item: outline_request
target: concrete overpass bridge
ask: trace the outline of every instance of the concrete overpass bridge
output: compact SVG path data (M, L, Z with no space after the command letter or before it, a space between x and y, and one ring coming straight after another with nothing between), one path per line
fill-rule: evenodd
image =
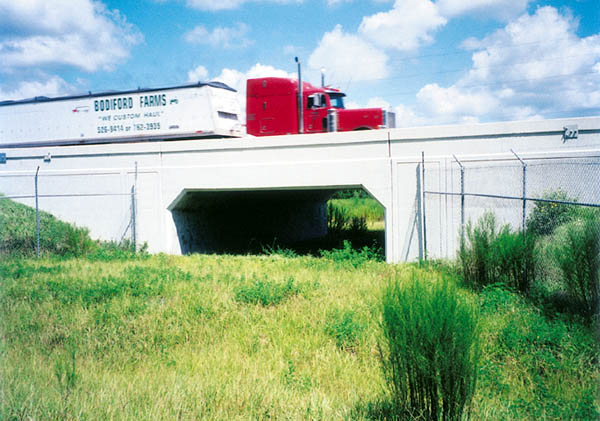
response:
M425 165L434 177L425 178L432 189L456 188L460 168L452 155L458 156L461 162L518 163L511 149L527 162L537 160L579 159L598 164L600 158L600 117L453 126L423 127L385 130L256 138L215 139L9 149L0 149L0 193L33 206L34 175L39 165L39 207L75 225L88 227L93 237L116 241L134 231L137 243L147 242L150 251L176 254L194 252L221 252L255 238L259 240L276 237L284 242L316 237L326 232L326 199L336 190L354 187L364 188L385 207L386 255L389 263L414 259L423 254L422 197L422 152L425 157ZM457 236L460 223L440 208L447 216L439 218L438 230L446 230L448 238ZM433 255L451 255L456 247L455 241L441 240ZM471 180L468 188L477 189L485 180ZM597 165L585 177L596 177Z

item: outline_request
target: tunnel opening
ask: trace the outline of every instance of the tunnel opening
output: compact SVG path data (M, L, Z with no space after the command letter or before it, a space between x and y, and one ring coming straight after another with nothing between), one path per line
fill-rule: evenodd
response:
M201 253L210 254L260 254L290 250L297 254L319 255L320 251L344 247L344 241L350 242L354 248L371 247L385 257L385 232L383 207L361 186L309 189L249 190L184 190L169 207L176 227L181 254Z

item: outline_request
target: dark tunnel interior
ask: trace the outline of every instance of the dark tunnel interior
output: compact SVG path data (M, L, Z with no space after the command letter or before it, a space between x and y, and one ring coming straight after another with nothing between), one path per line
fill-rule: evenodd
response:
M187 191L171 210L176 225L182 253L243 253L257 251L274 244L285 246L327 235L327 200L335 190L240 190L238 191Z

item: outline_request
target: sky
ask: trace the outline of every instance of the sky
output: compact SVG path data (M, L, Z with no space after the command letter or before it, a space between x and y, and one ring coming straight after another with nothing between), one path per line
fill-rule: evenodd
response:
M301 61L303 79L318 86L323 68L326 83L347 93L346 107L381 107L395 111L398 127L600 115L600 0L217 0L0 0L0 101L45 96L51 97L91 92L163 87L213 80L222 81L238 90L243 108L246 78L273 76L296 77L296 55Z

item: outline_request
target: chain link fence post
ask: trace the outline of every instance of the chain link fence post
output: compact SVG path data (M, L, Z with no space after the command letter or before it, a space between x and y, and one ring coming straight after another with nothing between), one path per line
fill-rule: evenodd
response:
M136 218L137 208L136 204L137 184L138 164L135 160L134 178L134 182L131 189L131 216L132 238L132 246L134 251L137 251L137 227Z
M527 172L527 165L512 148L510 150L517 159L518 159L522 166L522 232L525 233L526 227L526 206L527 198L526 194Z
M453 157L458 164L460 168L460 177L461 191L460 195L461 199L461 244L464 243L465 221L465 199L464 182L464 178L465 170L462 164L454 154Z
M527 172L527 165L512 148L510 150L517 159L518 159L522 166L522 226L523 244L525 248L527 240L526 235L526 204L527 198L526 194ZM528 285L528 259L523 259L522 276L524 280L524 285Z
M426 199L425 192L426 194L425 175L425 168L424 151L422 151L421 160L421 175L422 183L421 181L422 201L422 218L423 240L423 257L426 262L428 253L427 246L427 240L426 217Z
M36 218L36 255L39 260L40 257L40 231L39 212L38 189L38 176L40 167L38 165L34 179L35 189L35 196Z

